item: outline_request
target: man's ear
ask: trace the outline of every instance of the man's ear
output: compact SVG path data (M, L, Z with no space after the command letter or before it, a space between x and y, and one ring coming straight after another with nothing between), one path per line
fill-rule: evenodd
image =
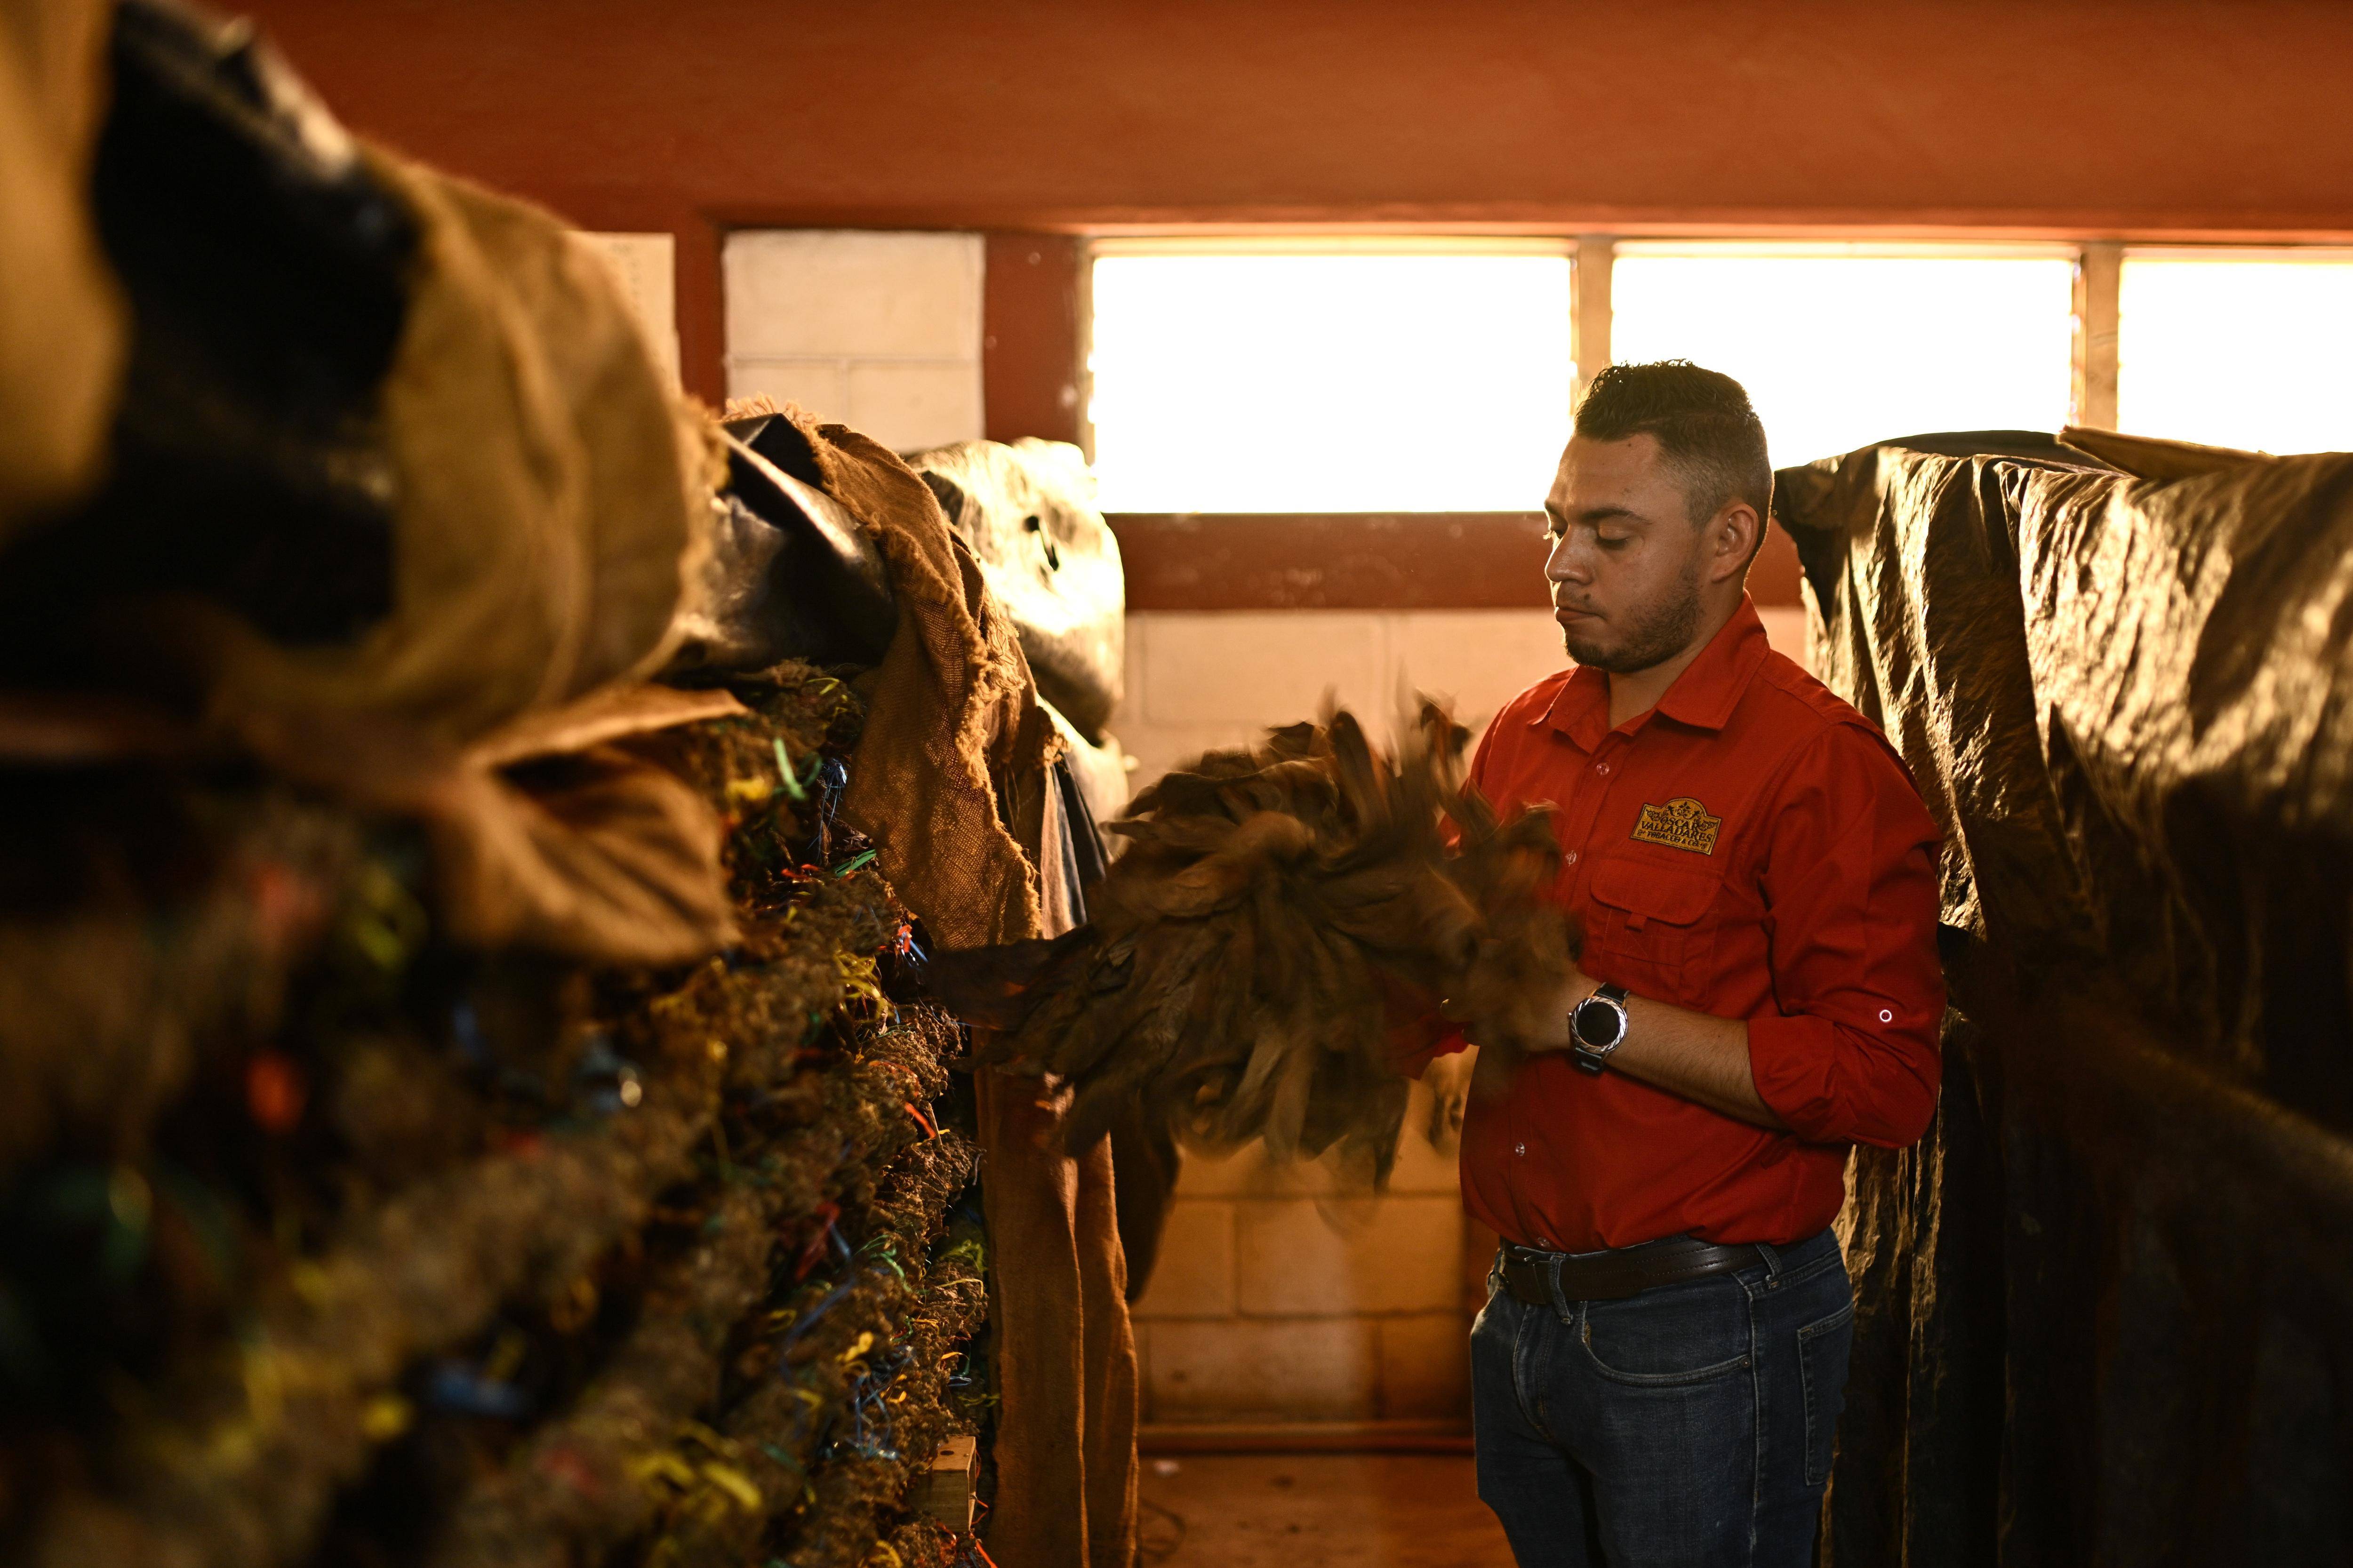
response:
M1737 500L1728 502L1710 523L1704 547L1709 583L1740 580L1758 550L1765 523L1752 504Z

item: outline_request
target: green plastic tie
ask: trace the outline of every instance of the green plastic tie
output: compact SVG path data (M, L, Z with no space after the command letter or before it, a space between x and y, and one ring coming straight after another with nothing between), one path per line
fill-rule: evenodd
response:
M773 738L775 756L784 790L792 800L797 803L805 803L807 797L805 790L797 776L783 738L779 735Z
M876 860L879 851L871 849L861 853L834 869L834 875L839 879L846 878L852 873Z

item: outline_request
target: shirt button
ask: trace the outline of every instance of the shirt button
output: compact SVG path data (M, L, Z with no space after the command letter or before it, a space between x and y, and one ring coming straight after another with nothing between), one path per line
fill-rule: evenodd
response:
M1596 773L1606 777L1610 772L1610 764L1606 762L1596 763Z
M1879 1020L1883 1023L1889 1023L1893 1021L1893 1014L1891 1010L1882 1009L1879 1014Z
M1538 1245L1543 1247L1549 1249L1553 1245L1546 1237L1539 1237Z
M1515 1154L1524 1157L1525 1154L1525 1142L1520 1142L1515 1145Z
M1565 866L1572 867L1577 863L1579 857L1579 852L1573 849L1567 852L1564 861Z

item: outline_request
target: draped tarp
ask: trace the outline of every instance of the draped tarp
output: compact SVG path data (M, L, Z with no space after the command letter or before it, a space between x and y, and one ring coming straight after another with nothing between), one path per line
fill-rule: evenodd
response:
M1124 689L1124 580L1117 540L1094 504L1095 482L1078 447L1025 437L1016 442L968 441L913 455L907 460L937 496L951 526L970 549L989 587L1013 622L1039 690L1092 742L1099 743Z
M1833 1563L2338 1562L2353 1546L2353 1019L2347 956L2353 928L2353 457L2205 454L2085 437L2120 472L2080 450L1997 437L1960 458L1951 438L1883 446L1779 474L1775 509L1805 561L1817 670L1895 740L1946 829L1943 910L1956 1005L1939 1124L1916 1150L1858 1154L1846 1220L1859 1296L1856 1354L1825 1547Z

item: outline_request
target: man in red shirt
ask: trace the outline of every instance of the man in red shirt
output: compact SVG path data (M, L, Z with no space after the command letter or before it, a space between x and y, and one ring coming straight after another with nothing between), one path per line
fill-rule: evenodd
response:
M1595 378L1546 502L1553 544L1546 570L1573 668L1538 682L1497 715L1473 757L1472 784L1499 807L1551 802L1564 858L1553 895L1584 923L1583 960L1561 983L1559 1035L1494 1100L1469 1105L1461 1163L1467 1208L1504 1240L1472 1341L1479 1486L1524 1565L1808 1564L1846 1377L1853 1299L1834 1234L1850 1145L1905 1146L1923 1136L1936 1103L1944 988L1936 952L1937 830L1899 759L1874 727L1768 644L1743 582L1766 525L1771 479L1763 428L1737 382L1682 362L1612 367Z

